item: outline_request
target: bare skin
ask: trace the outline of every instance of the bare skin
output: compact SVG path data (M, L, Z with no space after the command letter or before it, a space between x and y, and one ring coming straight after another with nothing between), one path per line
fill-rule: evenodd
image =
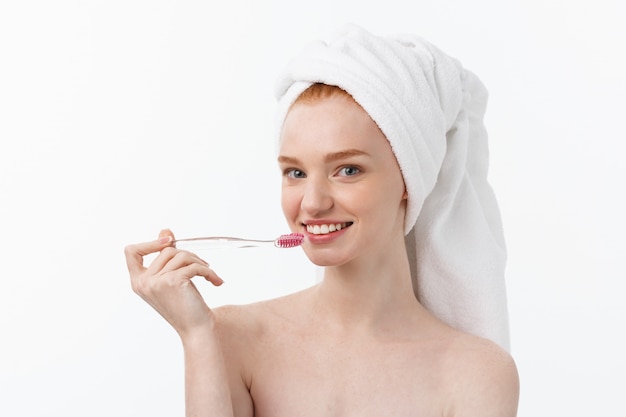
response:
M414 416L451 416L515 417L519 390L517 371L511 356L491 342L455 330L440 322L421 306L412 292L409 266L404 245L403 222L407 196L399 169L386 139L364 110L349 98L337 95L314 103L295 103L285 122L279 160L283 175L282 207L291 230L306 234L303 249L313 263L326 267L322 283L289 296L245 306L227 306L209 310L190 280L201 275L217 286L223 282L204 261L192 254L171 248L172 232L162 231L163 240L128 246L126 252L133 289L170 322L180 335L185 352L187 416L287 417ZM150 267L142 267L142 255L162 251ZM341 230L329 232L327 225L340 225Z
M246 390L254 401L254 414L245 413L237 414L243 416L427 416L515 416L517 400L517 375L510 356L489 342L451 330L416 308L413 325L397 325L382 329L367 325L347 328L328 322L316 314L315 300L319 287L281 299L245 307L229 307L216 310L221 324L220 334L231 375L231 385L239 384L244 397L243 402L247 404ZM244 363L244 370L236 366Z

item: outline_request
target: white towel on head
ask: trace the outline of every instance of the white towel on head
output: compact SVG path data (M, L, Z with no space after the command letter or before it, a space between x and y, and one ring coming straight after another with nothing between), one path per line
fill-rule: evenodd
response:
M508 318L504 274L506 251L497 202L487 180L488 157L487 134L482 121L486 105L487 91L476 76L430 43L414 35L387 37L376 36L355 25L346 25L329 42L314 42L291 62L277 82L276 93L278 100L278 136L290 106L305 89L316 82L338 86L345 90L366 110L388 139L401 169L409 197L405 222L407 249L412 265L415 294L422 304L443 321L460 330L493 340L505 349L509 349Z

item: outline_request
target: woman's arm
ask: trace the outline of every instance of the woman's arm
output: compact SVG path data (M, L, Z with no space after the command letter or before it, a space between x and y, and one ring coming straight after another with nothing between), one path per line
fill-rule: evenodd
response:
M187 417L216 416L234 416L234 412L230 392L228 375L219 341L216 334L214 326L197 335L190 335L183 340L185 367L185 400Z
M209 267L207 263L192 253L175 249L171 244L174 239L173 234L167 230L161 232L157 241L126 246L125 252L132 288L139 295L168 321L180 336L183 344L185 359L186 413L189 416L233 417L234 414L228 375L216 327L216 318L191 280L194 276L202 276L215 285L221 285L223 281ZM148 267L143 266L143 257L156 252L160 253ZM234 392L240 392L241 387L234 387Z

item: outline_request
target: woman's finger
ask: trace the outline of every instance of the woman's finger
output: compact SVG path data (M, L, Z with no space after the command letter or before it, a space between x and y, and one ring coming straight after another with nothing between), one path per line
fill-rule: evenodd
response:
M161 251L166 247L170 246L173 238L170 236L165 236L154 241L128 245L124 250L128 270L132 277L141 273L145 270L143 263L144 256Z
M171 237L171 240L174 241L175 239L175 237L173 233L170 229L162 229L159 233L158 238L160 239L168 237Z
M202 265L208 266L209 264L194 253L186 251L178 250L173 247L165 247L146 269L146 273L149 275L161 275L176 270L192 263L198 263Z
M221 286L224 282L211 268L204 264L193 263L179 269L179 270L183 277L189 280L197 276L201 276L216 286Z
M144 280L140 279L136 281L134 291L147 300L156 299L155 295L160 293L174 291L176 292L189 284L190 287L195 288L191 281L194 277L199 276L203 277L212 283L216 286L222 285L223 281L215 272L206 265L197 263L191 263L175 270L151 277L154 279Z

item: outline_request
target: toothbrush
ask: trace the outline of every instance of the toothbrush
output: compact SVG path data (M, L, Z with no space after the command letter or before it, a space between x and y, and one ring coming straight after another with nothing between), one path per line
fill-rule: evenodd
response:
M284 234L273 240L261 240L247 239L232 237L203 237L178 239L173 242L177 248L194 250L207 249L230 248L238 248L261 247L273 246L279 248L290 248L299 246L303 243L304 235L300 233L292 233L288 234Z

